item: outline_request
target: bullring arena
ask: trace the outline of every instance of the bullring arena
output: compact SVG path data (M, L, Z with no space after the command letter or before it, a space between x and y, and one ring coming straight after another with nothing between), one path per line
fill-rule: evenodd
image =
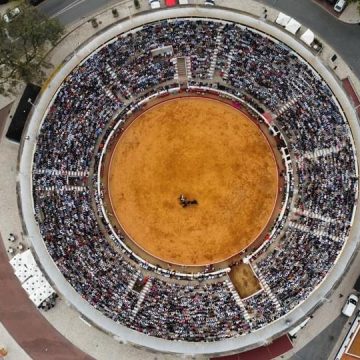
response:
M52 79L46 95L41 98L27 129L28 141L24 143L20 165L21 204L26 228L40 262L59 292L90 322L122 341L173 354L224 354L256 347L287 332L325 298L346 267L356 247L354 238L358 185L358 168L356 154L358 128L353 128L354 114L348 107L348 100L325 67L314 61L311 53L286 34L273 26L223 9L194 9L190 7L178 10L176 18L159 11L151 22L141 16L109 28L77 52Z
M278 187L278 171L275 158L265 137L256 125L241 112L220 102L200 97L196 98L180 98L157 105L141 115L121 134L111 159L108 177L108 189L113 212L118 215L119 226L142 248L164 261L184 265L205 265L218 263L238 254L262 233L272 214L276 203ZM179 203L178 196L183 193L190 198L196 197L198 204L187 209Z

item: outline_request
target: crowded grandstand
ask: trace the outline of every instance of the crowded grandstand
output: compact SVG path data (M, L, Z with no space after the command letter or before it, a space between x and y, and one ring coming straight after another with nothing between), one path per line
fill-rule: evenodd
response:
M98 49L78 65L66 78L57 92L41 124L34 156L32 181L35 216L48 252L65 278L83 298L113 321L145 334L168 340L180 340L192 342L214 341L246 335L270 324L302 304L331 271L346 243L352 225L358 190L356 158L351 131L338 103L329 87L310 65L284 44L254 29L224 21L185 18L155 22L119 35ZM153 264L132 251L126 244L125 235L113 227L103 206L104 189L101 181L102 159L112 135L149 98L180 91L217 94L241 102L259 121L267 122L271 131L280 131L279 151L283 150L286 167L282 208L269 236L258 249L243 253L239 261L249 264L262 288L246 298L239 297L228 273L233 265L230 261L225 268L201 268L195 277L191 269L173 270ZM186 70L185 75L180 72L182 61Z

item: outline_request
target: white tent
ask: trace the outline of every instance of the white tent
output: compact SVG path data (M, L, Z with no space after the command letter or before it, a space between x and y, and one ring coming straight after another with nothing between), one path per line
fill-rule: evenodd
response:
M54 293L54 291L48 282L45 278L41 272L35 276L31 277L22 284L22 286L28 294L30 298L37 307L45 300Z
M288 24L291 18L287 15L281 12L280 12L276 20L276 23L284 27Z
M31 272L25 267L22 268L15 271L15 274L21 283L22 283L28 279L30 276L31 278Z
M21 268L22 267L27 267L29 270L35 267L37 267L37 265L33 256L30 250L26 250L26 251L16 255L10 260L10 264L11 264L15 271Z
M16 255L10 260L10 264L11 264L14 270L15 274L19 279L21 283L25 281L30 277L31 277L33 273L35 268L37 268L37 265L30 250L27 250L22 253Z
M315 37L313 32L309 29L300 37L301 40L309 46L311 46L314 41Z
M30 250L27 250L13 257L10 261L15 273L24 288L35 305L38 306L51 295L55 292L46 279L43 275L36 262Z
M289 22L285 27L285 31L286 30L294 35L298 32L301 27L301 24L294 19L292 18Z

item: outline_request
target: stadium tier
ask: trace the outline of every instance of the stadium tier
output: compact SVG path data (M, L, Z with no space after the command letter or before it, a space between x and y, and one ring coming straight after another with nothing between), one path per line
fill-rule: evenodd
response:
M69 74L54 97L40 128L33 160L33 195L36 219L48 252L66 279L81 296L110 319L131 329L159 338L192 342L213 341L242 336L264 327L282 317L304 301L324 279L335 264L349 236L357 193L357 170L350 127L329 87L311 67L287 46L258 31L237 24L207 19L173 19L149 24L120 35L106 43L90 55ZM260 285L260 290L245 298L240 297L227 273L236 263L228 261L226 265L214 264L196 270L199 274L194 278L192 269L171 269L130 248L125 234L109 220L109 211L103 208L107 190L102 177L106 161L106 146L115 139L132 115L141 110L144 102L168 94L176 96L182 93L215 96L236 100L258 121L265 123L264 113L270 114L269 128L279 130L284 141L280 142L276 151L286 150L292 160L282 176L284 183L280 206L283 210L274 222L270 238L266 238L259 249L248 249L235 262L246 262L250 265Z

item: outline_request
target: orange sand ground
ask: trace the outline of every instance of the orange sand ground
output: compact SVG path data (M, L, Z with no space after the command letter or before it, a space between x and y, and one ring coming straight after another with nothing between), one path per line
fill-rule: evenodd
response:
M202 265L222 261L238 253L254 241L268 223L275 205L278 191L278 171L273 153L265 137L255 124L242 113L230 106L218 101L202 98L178 98L155 106L139 116L123 133L114 149L108 173L108 188L113 210L122 228L136 244L151 255L170 263L185 265ZM178 198L180 194L200 202L197 206L183 208L179 205Z
M350 348L347 352L350 354L360 357L360 327L359 325L357 332L357 333L352 343Z
M341 359L342 360L357 360L360 358L358 357L347 354L344 354Z
M231 271L229 275L235 287L241 298L245 298L259 291L261 288L260 284L257 278L248 264L241 263L239 265L232 267Z

